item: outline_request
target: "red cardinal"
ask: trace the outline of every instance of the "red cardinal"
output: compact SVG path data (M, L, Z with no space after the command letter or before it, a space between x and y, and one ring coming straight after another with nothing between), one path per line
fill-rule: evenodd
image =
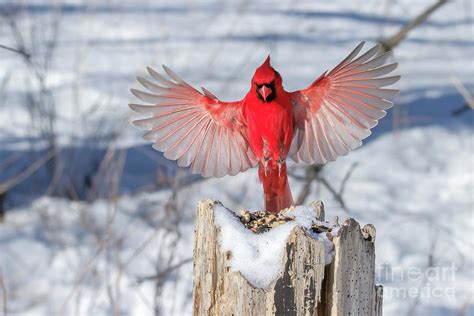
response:
M361 140L370 135L370 130L392 105L387 99L396 94L398 90L380 88L397 82L401 76L385 76L398 67L396 63L384 65L391 53L379 54L379 46L374 47L357 57L363 46L363 41L338 65L332 70L323 74L305 89L292 92L285 91L281 76L270 64L270 57L255 71L249 91L240 102L223 102L203 87L203 94L185 82L167 67L163 66L168 78L148 67L153 82L138 76L138 80L150 93L132 89L134 95L150 105L129 104L133 110L152 117L135 121L135 125L150 130L144 135L144 139L152 141L155 149L163 152L166 158L177 161L179 166L190 167L191 171L205 177L235 175L259 164L259 177L263 185L266 211L277 212L292 205L293 201L287 178L286 161L289 155L294 161L312 164L323 164L345 154L362 144Z

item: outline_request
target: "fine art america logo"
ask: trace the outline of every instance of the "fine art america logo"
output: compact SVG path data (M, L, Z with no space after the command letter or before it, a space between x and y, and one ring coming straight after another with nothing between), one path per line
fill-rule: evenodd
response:
M416 267L403 268L399 267L393 267L389 264L385 263L380 265L376 268L376 283L384 285L383 292L383 297L402 298L430 298L455 297L455 290L454 286L455 276L457 269L454 263L448 266L438 267L430 267L423 269Z

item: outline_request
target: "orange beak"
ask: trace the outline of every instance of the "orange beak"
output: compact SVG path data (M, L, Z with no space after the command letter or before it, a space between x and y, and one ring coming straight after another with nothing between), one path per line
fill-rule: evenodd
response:
M264 101L266 101L268 96L272 93L272 90L268 87L264 85L259 89L259 92L262 97Z

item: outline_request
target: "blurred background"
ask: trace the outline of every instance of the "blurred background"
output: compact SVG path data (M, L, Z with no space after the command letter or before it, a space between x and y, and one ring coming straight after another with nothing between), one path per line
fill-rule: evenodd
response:
M135 117L126 105L134 100L129 89L137 86L135 75L146 75L146 66L167 65L195 87L204 86L223 100L240 100L248 89L253 71L271 53L273 66L282 74L287 91L304 88L326 70L335 66L363 39L368 47L380 42L385 49L392 48L402 76L394 106L357 151L323 167L290 164L290 184L299 204L321 199L325 202L327 218L354 216L361 224L372 223L377 227L377 282L384 285L384 315L469 315L474 312L473 289L474 220L473 215L474 142L473 138L474 50L473 3L469 0L259 1L161 1L77 0L65 1L27 0L0 1L0 315L191 315L193 231L196 202L204 198L215 198L234 210L263 208L262 194L256 170L220 179L203 179L177 167L141 139L142 132L129 124Z

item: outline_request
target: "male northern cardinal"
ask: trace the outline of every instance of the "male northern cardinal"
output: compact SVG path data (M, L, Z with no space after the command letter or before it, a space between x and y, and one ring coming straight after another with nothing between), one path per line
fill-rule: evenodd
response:
M361 140L370 135L370 130L392 105L387 99L396 94L399 90L380 88L397 82L401 76L385 76L398 67L396 63L385 65L390 53L380 54L378 45L356 58L363 46L363 41L338 65L332 70L324 73L305 89L287 93L283 87L281 75L270 65L270 57L255 71L249 91L240 102L223 102L203 87L203 94L185 82L167 67L163 66L168 78L148 67L153 82L138 76L138 80L150 93L132 89L134 95L150 105L129 104L132 110L152 117L135 121L135 125L150 130L144 135L144 139L154 141L153 148L163 152L167 159L176 160L179 166L185 167L190 166L191 171L205 177L235 175L259 164L259 177L263 185L266 211L277 212L293 204L287 176L286 161L289 154L294 161L312 164L323 164L349 152L362 144Z

